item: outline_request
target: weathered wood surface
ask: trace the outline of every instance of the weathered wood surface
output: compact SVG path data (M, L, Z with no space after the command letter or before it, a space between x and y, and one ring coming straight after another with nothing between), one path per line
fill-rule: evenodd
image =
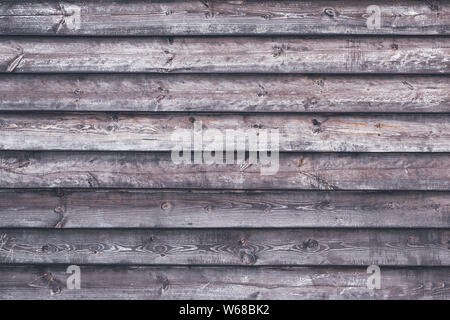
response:
M312 38L290 37L248 37L134 38L98 38L4 37L0 38L0 72L46 72L50 73L81 72L151 72L206 73L210 72L229 73L394 73L448 74L450 70L450 42L442 37L357 37L342 36L328 38L318 37Z
M321 299L449 299L450 253L450 46L450 1L442 1L272 1L159 0L155 1L1 1L0 15L0 298L90 299ZM174 163L170 152L178 142L169 139L175 129L191 129L200 122L206 129L280 130L279 170L271 175L262 175L263 164L241 159L234 164ZM82 290L66 290L66 265L81 265ZM368 290L366 267L372 264L381 265L382 289ZM372 29L366 24L374 4L380 8L381 28ZM278 153L272 153L272 167L276 167Z
M412 228L450 228L450 197L448 192L400 192L288 191L176 190L39 190L18 190L2 189L0 193L0 228L7 228L244 228L333 227L374 228Z
M101 229L77 229L0 229L0 261L4 264L45 264L49 263L88 264L128 264L139 265L143 264L194 265L355 265L366 266L372 264L394 266L450 266L449 229L331 229L251 229Z
M317 76L287 75L229 75L223 74L203 75L101 74L66 75L0 74L0 110L77 111L135 111L174 112L185 111L208 112L411 112L425 112L429 113L450 112L450 78L446 76L383 75L379 76L339 76L335 75Z
M179 299L225 299L229 300L242 299L405 299L450 299L449 278L449 268L381 268L381 288L376 290L368 289L366 268L296 267L256 267L252 268L240 267L227 268L221 267L196 267L108 266L81 266L81 290L68 290L66 284L68 277L65 266L50 265L46 266L0 266L0 299L7 299Z
M170 153L118 152L16 152L2 151L0 155L0 188L207 188L230 189L286 189L357 190L450 190L450 154L446 153L421 154L407 153L351 153L281 153L279 160L279 171L272 175L261 175L261 169L263 165L259 162L250 166L247 162L231 164L193 164L189 163L175 164L172 160Z
M450 4L446 1L324 1L217 1L213 0L197 1L138 1L66 1L62 3L58 1L4 1L0 7L0 34L53 35L110 35L114 36L145 35L217 35L318 34L419 34L421 35L450 34ZM368 28L367 22L374 14L368 7L375 4L380 9L380 28Z
M160 114L154 115L142 114L90 113L34 113L0 113L0 150L85 150L108 151L172 151L182 144L192 150L224 150L224 139L234 141L229 132L234 132L238 138L252 137L257 138L267 134L274 140L274 133L278 131L279 141L276 146L280 151L349 152L450 152L450 115L445 114L433 115L319 115L315 114L295 115L252 114L222 115ZM262 143L251 147L260 150L267 150L269 143ZM185 130L186 134L177 138L171 136L178 130ZM249 143L236 146L240 150L249 150ZM193 135L195 127L201 128L201 133ZM191 144L195 139L200 140L203 135L203 142ZM179 140L191 136L186 142Z
M266 166L259 162L250 166L247 162L231 164L195 164L188 163L176 164L172 161L170 153L118 152L9 152L5 151L0 153L0 188L208 188L231 189L293 189L348 190L450 190L450 153L420 154L409 153L401 154L359 153L281 153L279 160L279 171L272 175L261 175L261 168Z

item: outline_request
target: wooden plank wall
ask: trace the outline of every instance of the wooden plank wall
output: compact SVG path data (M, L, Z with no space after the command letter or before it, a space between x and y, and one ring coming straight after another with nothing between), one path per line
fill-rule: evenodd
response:
M375 299L450 299L450 1L352 1L199 0L117 1L4 1L0 5L0 299ZM176 129L192 129L199 122L207 129L278 129L280 133L279 171L273 175L260 175L260 165L174 164L169 153L175 146L169 135ZM79 264L82 282L79 291L66 288L66 267ZM367 266L375 264L381 267L381 289L367 288ZM372 16L373 4L380 10L380 28L367 27Z

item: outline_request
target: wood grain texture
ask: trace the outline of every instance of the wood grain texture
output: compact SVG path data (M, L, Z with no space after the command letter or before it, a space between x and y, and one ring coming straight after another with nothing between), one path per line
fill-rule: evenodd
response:
M14 152L2 151L0 155L0 188L186 188L253 189L374 190L450 190L450 153L422 154L407 153L403 154L355 153L351 154L319 153L281 153L279 160L279 171L273 175L261 175L261 162L248 166L248 163L224 164L194 164L188 163L176 164L172 161L170 153L118 152Z
M16 190L2 189L0 193L0 228L7 228L247 228L332 227L373 228L399 227L404 228L450 228L450 198L448 192L396 192L290 191L174 190L47 190Z
M191 0L5 1L0 2L0 299L449 299L450 249L450 1L358 1ZM170 138L176 129L192 130L198 123L205 130L247 130L264 135L265 130L280 130L280 153L272 152L273 174L263 175L266 165L241 158L233 164L205 164L194 154L189 154L196 162L174 163L170 153L180 142ZM81 265L81 290L66 290L67 265ZM381 290L367 289L367 265L381 265ZM381 28L371 29L367 24L372 4L380 8ZM201 150L219 150L223 145L219 141L206 141Z
M417 34L423 35L450 34L450 7L447 1L375 1L223 1L208 0L202 1L138 1L54 1L4 1L0 7L0 32L4 34L49 35L105 35L114 36L145 35L209 35L312 34ZM380 8L380 29L369 29L366 22L373 13L368 13L368 7L375 4Z
M444 299L450 299L449 284L449 268L381 268L381 289L373 290L367 288L368 275L365 268L352 267L348 268L314 267L232 267L162 267L140 266L81 266L81 290L69 290L66 286L67 277L66 266L50 265L46 266L0 266L0 299L47 299L51 300L68 299L222 299L230 300L281 299Z
M339 76L335 75L319 76L285 75L237 75L215 74L194 75L110 74L89 74L75 75L45 74L41 75L23 74L0 74L0 110L15 111L117 111L174 112L186 111L205 112L410 112L425 112L429 113L450 112L450 78L445 76L386 75L382 76Z
M342 36L329 38L317 37L308 38L292 37L237 37L145 38L98 38L4 37L0 38L0 72L21 72L32 73L36 72L57 73L90 72L141 72L208 73L212 72L227 73L399 73L448 74L450 70L450 42L442 37L357 37Z
M206 265L350 265L367 266L373 264L395 266L450 266L450 230L422 229L312 229L251 229L109 229L83 229L79 230L67 229L56 230L50 229L0 229L0 261L4 264L46 264L50 263L73 264L129 264Z
M0 150L84 150L107 151L172 151L183 145L190 150L225 150L225 138L234 142L231 131L241 138L254 136L255 140L268 134L273 139L276 132L280 141L271 150L289 151L338 152L450 152L450 114L429 115L319 115L315 114L295 115L252 114L224 115L156 114L158 115L139 114L93 113L89 114L57 113L50 114L36 113L0 113ZM248 150L252 148L265 151L270 144L259 141L259 145L255 143L247 143L234 147L240 150ZM178 130L187 130L183 137L176 138L172 136ZM198 145L191 141L202 139L203 135L203 142ZM201 128L200 134L193 134L196 127ZM191 136L186 142L179 140Z

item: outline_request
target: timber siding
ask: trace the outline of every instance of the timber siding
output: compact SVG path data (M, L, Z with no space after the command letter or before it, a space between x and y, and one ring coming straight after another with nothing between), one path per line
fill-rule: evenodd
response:
M169 0L147 1L4 1L0 5L0 299L450 299L450 1L323 1ZM260 175L260 165L176 164L170 158L175 143L169 138L175 129L191 129L197 121L206 129L278 129L280 134L279 171L273 175ZM66 287L68 265L81 267L81 290L71 290ZM367 288L367 266L375 264L381 267L381 289ZM368 6L380 7L381 28L367 28Z

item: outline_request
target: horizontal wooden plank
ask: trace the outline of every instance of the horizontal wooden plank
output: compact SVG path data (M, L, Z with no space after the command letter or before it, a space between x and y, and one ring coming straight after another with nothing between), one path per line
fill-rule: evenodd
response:
M434 2L402 1L281 1L217 1L213 0L197 1L136 1L81 1L60 3L56 1L10 2L3 2L0 8L0 34L50 35L188 35L257 34L423 34L429 35L438 34L450 34L450 7L447 1ZM375 14L369 7L375 4L379 11L380 23L379 27L367 22L374 20Z
M223 115L159 114L153 115L149 114L83 113L45 113L0 113L0 150L84 150L107 151L171 151L183 145L190 150L228 150L225 143L234 139L232 132L239 138L258 139L269 135L273 140L276 133L280 140L271 146L272 150L289 151L340 152L450 152L450 114L430 115L333 115L301 114L291 115L255 114ZM266 142L260 141L259 145L255 142L234 146L234 150L248 150L254 148L265 151L270 145ZM186 134L178 138L172 135L185 129Z
M295 267L255 267L251 268L241 267L162 267L140 266L80 266L81 276L81 288L77 290L67 289L67 266L4 266L0 266L0 299L7 299L184 299L224 299L228 300L241 299L397 299L450 299L449 280L449 268L381 268L381 289L370 289L367 286L368 275L365 268Z
M191 188L236 189L289 189L356 190L450 190L450 153L423 154L405 153L407 154L348 153L280 153L278 171L273 174L264 173L261 169L270 167L273 172L277 169L275 157L269 165L257 163L251 165L247 162L231 164L198 164L186 163L176 164L172 161L170 153L118 152L14 152L2 151L0 155L0 188Z
M187 111L218 112L425 112L429 113L450 112L450 77L442 76L391 76L340 76L336 75L318 76L286 75L196 75L108 74L61 75L57 74L34 75L30 74L0 74L0 110L39 111L132 111L172 112Z
M0 191L0 228L186 228L259 227L263 228L278 227L387 227L450 228L450 198L448 192L389 192L309 191L278 191L174 190L101 190L97 191L83 190L13 190L5 189Z
M405 73L448 74L450 70L450 42L442 37L356 37L343 36L330 38L270 37L237 37L145 38L98 38L4 37L0 38L0 72L38 72L59 73L82 72L150 72L201 73L208 72L229 73Z
M358 265L362 266L371 264L397 266L450 266L450 229L334 229L134 229L130 230L122 229L81 229L0 229L0 261L4 264L46 264L50 263L73 264L135 264L218 265Z

